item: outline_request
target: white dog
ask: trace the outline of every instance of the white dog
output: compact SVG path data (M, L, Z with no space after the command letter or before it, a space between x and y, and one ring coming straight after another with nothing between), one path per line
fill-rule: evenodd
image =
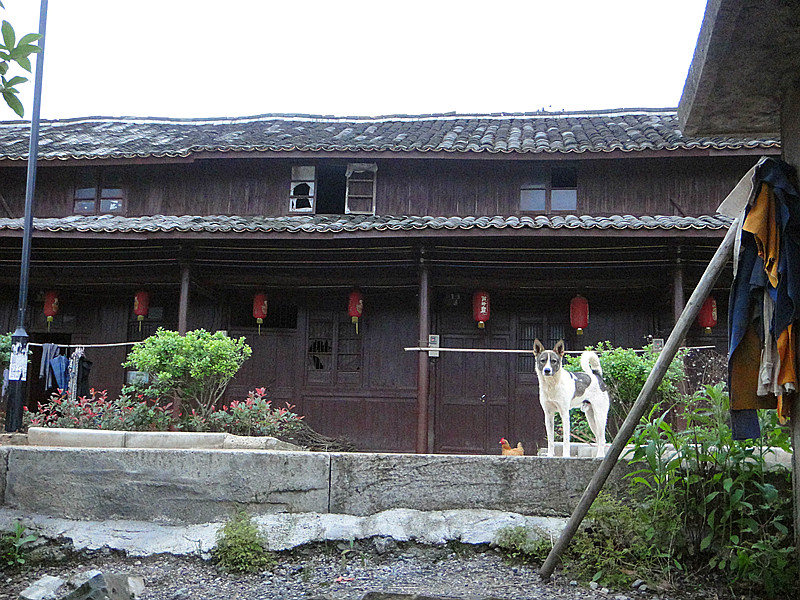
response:
M559 340L555 345L553 350L546 350L537 338L533 348L536 360L536 367L539 384L539 399L544 412L548 446L547 456L554 456L554 416L556 412L560 414L563 426L563 457L570 457L570 422L569 409L580 406L586 416L591 430L597 442L596 457L605 457L606 446L605 432L610 400L602 375L602 371L597 353L584 351L581 356L581 366L584 372L573 373L562 369L562 361L565 351L563 340Z

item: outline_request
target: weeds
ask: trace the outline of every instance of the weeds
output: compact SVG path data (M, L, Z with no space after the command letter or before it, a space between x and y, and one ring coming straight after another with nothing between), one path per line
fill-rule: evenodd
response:
M0 559L7 568L21 567L26 563L27 549L28 545L38 540L38 536L32 533L26 534L26 530L21 521L16 521L11 530L0 537Z
M217 534L217 545L211 550L212 559L225 571L231 573L254 573L273 566L276 562L275 558L267 549L267 542L266 538L252 518L245 510L238 510L220 529Z

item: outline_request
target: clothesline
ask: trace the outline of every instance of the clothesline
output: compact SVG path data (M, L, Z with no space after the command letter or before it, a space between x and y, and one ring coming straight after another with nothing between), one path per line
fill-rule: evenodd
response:
M81 348L111 347L132 345L142 343L141 341L135 341L133 342L105 343L95 344L51 344L65 349L82 347ZM28 346L44 347L43 343L28 342Z
M406 351L463 352L488 353L507 353L534 354L533 349L492 349L470 348L429 347L407 347L403 349ZM709 345L707 346L685 346L680 348L687 350L712 349L716 346ZM565 354L580 354L584 351L566 351ZM636 353L642 353L647 351L642 349L640 350L632 350ZM602 349L597 353L602 354Z

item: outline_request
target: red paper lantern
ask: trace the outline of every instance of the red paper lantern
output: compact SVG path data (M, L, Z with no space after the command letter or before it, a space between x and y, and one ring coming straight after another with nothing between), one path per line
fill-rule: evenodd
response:
M58 314L59 310L59 302L58 293L55 291L47 291L45 294L45 299L43 308L47 323L48 331L50 330L50 325L54 318L54 316Z
M704 332L709 335L712 331L712 328L717 325L717 304L715 298L709 295L703 304L698 315L698 322L700 326L704 328Z
M358 323L363 311L363 296L359 289L355 289L350 292L348 303L348 314L355 325L356 330L356 334L358 334Z
M588 325L588 315L589 313L588 300L584 297L580 295L576 295L570 302L570 320L571 326L576 330L576 335L582 335L584 330Z
M485 323L490 317L490 298L488 292L483 290L479 290L473 293L473 318L478 324L478 328L484 329Z
M136 293L134 299L134 312L139 323L139 331L141 331L141 323L146 317L149 311L150 298L148 291L141 290Z
M268 306L268 302L266 294L262 292L255 294L253 301L253 316L256 320L258 324L258 331L260 336L261 323L262 324L267 315Z

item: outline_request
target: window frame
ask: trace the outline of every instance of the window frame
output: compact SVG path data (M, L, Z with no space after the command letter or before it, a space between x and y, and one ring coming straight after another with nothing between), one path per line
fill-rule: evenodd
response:
M347 163L344 173L344 198L338 197L342 202L337 208L344 212L328 212L323 205L324 214L365 215L374 215L376 211L377 183L377 172L378 168L376 163ZM308 214L319 214L318 197L320 182L320 169L317 165L300 164L292 166L289 194L288 212L293 215ZM299 185L308 185L309 194L296 194ZM309 206L298 206L299 201L306 201ZM336 180L336 185L340 185L341 180ZM343 168L340 162L339 168Z
M362 384L365 361L364 352L363 331L364 323L360 324L359 333L355 335L355 326L346 313L331 311L313 311L309 314L308 326L305 337L305 379L308 385L340 385L358 387ZM318 335L322 332L327 332L328 336Z
M345 174L346 180L345 205L345 214L374 215L376 210L377 172L377 163L349 163ZM371 184L371 190L369 194L358 194L350 193L354 186L350 185L360 183ZM351 207L351 197L353 200L360 199L368 200L371 208L358 210ZM363 176L368 172L371 176Z
M124 217L127 213L127 189L118 173L100 168L79 170L75 175L72 192L72 207L71 214L85 216L115 215ZM104 201L119 201L119 210L102 210ZM93 202L93 210L78 210L78 202ZM92 196L86 195L86 191L94 189ZM113 181L114 185L108 184L109 179Z
M317 184L317 170L315 166L311 165L293 165L291 168L291 178L289 194L289 214L316 214ZM296 188L304 184L309 186L309 194L295 194ZM303 200L308 201L309 207L302 206L298 208L297 204L298 200ZM304 173L301 170L310 170L313 174L310 178L308 172Z
M536 175L530 177L519 186L519 193L518 210L524 214L565 214L574 213L578 211L577 178L577 168L572 165L548 165L536 168ZM535 208L531 209L523 208L523 192L538 190L544 191L544 206L540 209ZM574 205L569 208L553 208L553 192L574 191ZM575 186L554 185L553 173L557 170L571 170L570 177L574 179ZM530 181L537 179L540 181Z

